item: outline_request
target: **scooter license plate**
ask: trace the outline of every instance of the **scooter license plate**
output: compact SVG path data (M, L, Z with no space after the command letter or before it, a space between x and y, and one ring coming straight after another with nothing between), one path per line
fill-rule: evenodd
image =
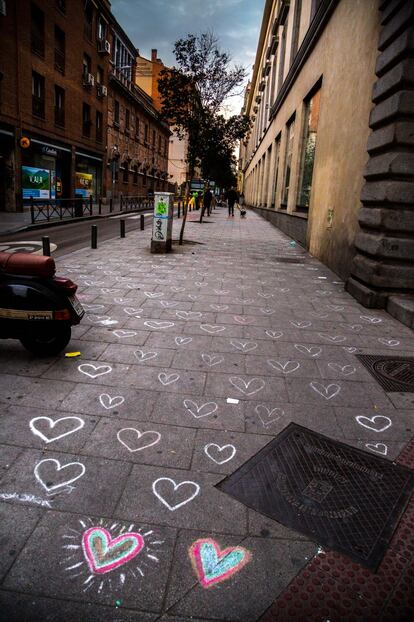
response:
M68 298L69 302L76 313L81 319L85 313L85 311L81 303L77 298L76 296L72 296Z

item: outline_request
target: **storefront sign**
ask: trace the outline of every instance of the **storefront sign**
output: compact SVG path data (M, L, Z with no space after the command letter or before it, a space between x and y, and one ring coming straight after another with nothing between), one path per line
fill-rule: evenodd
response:
M51 171L47 169L26 166L22 166L22 194L23 198L27 199L31 197L36 198L43 198L50 199L50 193Z
M43 154L52 156L56 157L57 155L57 150L51 147L47 146L42 146L42 148L41 150Z
M75 172L76 179L75 184L75 192L76 196L80 196L85 197L93 196L93 174L88 173Z

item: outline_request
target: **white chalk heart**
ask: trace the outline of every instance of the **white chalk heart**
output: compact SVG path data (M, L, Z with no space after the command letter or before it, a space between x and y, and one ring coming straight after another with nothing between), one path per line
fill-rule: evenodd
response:
M294 326L298 328L306 328L311 326L313 324L309 321L290 321L290 323Z
M355 353L357 350L357 348L355 347L343 347L344 350L350 353Z
M356 368L351 365L347 365L341 366L340 364L332 362L333 363L329 362L331 363L328 363L328 366L335 371L339 372L346 376L350 375L356 372Z
M322 348L314 346L306 346L299 344L295 344L295 348L299 351L305 354L308 354L313 357L317 357L322 352Z
M282 331L268 330L267 330L266 329L265 334L273 339L277 339L284 335Z
M394 339L378 338L378 341L383 344L390 347L394 347L399 345L401 341Z
M202 313L201 312L187 311L177 311L176 314L177 317L184 320L197 319L202 317Z
M213 325L207 324L203 324L199 326L201 327L200 328L206 332L211 334L215 334L221 332L225 330L224 326Z
M54 420L49 417L43 416L39 416L41 417L36 417L31 420L29 425L31 430L33 434L40 437L44 442L48 443L53 442L73 433L80 429L84 427L84 420L78 417L74 416L70 416L64 417ZM49 428L53 429L57 426L64 421L67 422L71 421L76 422L74 427L68 431L56 436L51 437L46 435L38 429L38 425L42 422L46 422Z
M154 494L170 511L174 511L193 500L200 492L200 487L197 483L190 481L184 481L178 484L170 478L162 477L154 481L152 485L152 490ZM168 494L176 494L180 488L187 490L187 497L183 500L173 505L169 503L157 488L163 487L164 491L164 495L168 492L164 484L167 483L170 490ZM188 491L193 488L193 493ZM173 489L171 492L171 485Z
M179 292L185 291L185 287L179 286L173 286L172 285L171 290L178 293Z
M251 380L247 381L239 377L230 377L230 383L239 391L245 395L248 396L252 395L262 390L265 386L265 381L260 378L252 378Z
M128 449L128 451L132 452L140 451L155 445L161 440L161 433L154 431L149 431L141 432L137 429L133 428L124 428L119 430L117 434L118 441ZM147 442L141 444L142 440L146 437Z
M138 361L143 362L147 360L150 360L158 356L158 353L156 352L151 351L145 352L139 349L134 352L134 354Z
M229 461L234 457L236 453L236 449L234 445L230 444L220 446L214 443L209 443L204 447L204 451L207 456L214 462L218 465L221 465Z
M248 352L253 350L257 348L258 346L259 345L255 342L233 340L229 342L231 343L230 344L237 349L243 352Z
M89 304L83 303L83 306L85 310L96 311L104 308L104 305L102 304Z
M159 301L162 306L167 308L170 307L174 307L178 305L180 303L177 301L170 301L163 300Z
M106 409L111 409L121 405L124 403L125 399L123 396L116 396L112 397L108 394L102 394L99 396L99 400L102 406Z
M262 404L260 404L255 407L255 411L258 415L261 421L263 426L266 427L279 420L284 414L283 409L276 407L272 409Z
M176 337L175 339L175 343L178 345L185 345L191 342L193 338L189 337Z
M206 353L202 353L201 355L203 362L210 366L211 367L220 363L224 361L224 357L223 357L216 355L211 355Z
M168 374L164 372L159 372L158 377L159 381L165 386L166 386L175 382L179 380L180 375L176 373L172 373Z
M163 296L164 294L161 292L144 292L145 295L149 298L158 298Z
M383 322L382 321L382 319L377 317L367 316L363 315L359 318L371 323L375 324Z
M112 367L108 365L83 364L78 366L78 370L82 373L93 379L105 374L112 372Z
M291 373L295 371L300 367L300 363L295 361L288 361L285 363L279 362L281 361L272 360L268 360L268 364L275 369L282 372L286 374Z
M148 320L150 321L145 321L144 324L148 327L154 329L164 329L169 328L174 326L174 322L165 321L157 320Z
M388 450L387 446L383 443L367 443L365 446L372 451L386 456Z
M189 399L185 399L183 403L185 407L192 415L196 419L204 417L214 413L218 410L218 405L214 402L210 402L204 403L200 406L194 401Z
M322 333L318 333L320 337L325 339L334 343L340 343L346 340L346 337L344 336L333 336Z
M123 309L126 314L129 315L137 316L139 314L143 312L143 309L138 309L131 307L127 307Z
M247 318L240 316L234 316L233 320L234 319L237 323L244 325L251 323L251 320Z
M382 415L376 415L370 418L366 416L356 416L355 418L357 422L361 425L378 433L384 431L392 426L392 422L390 418ZM381 427L376 427L376 420L378 423ZM383 423L379 423L380 421Z
M271 315L275 313L275 310L270 308L260 308L260 310L263 314L267 315Z
M118 329L113 331L113 334L119 338L133 337L134 336L137 334L135 331L129 330Z
M213 310L220 311L225 311L229 308L228 305L210 304L210 306Z
M59 488L70 485L84 475L86 470L84 465L79 462L73 462L62 466L58 460L54 459L45 459L37 463L34 469L34 474L37 480L48 493ZM46 469L51 466L52 462L55 471L60 472L64 471L66 469L70 469L78 472L67 479L57 484L50 485L49 481L51 478L50 476L43 478L38 471L42 470L44 471L46 463L49 463ZM71 467L75 467L75 469L71 469Z
M310 385L312 389L323 397L328 400L333 398L340 392L341 388L339 385L332 383L326 386L318 382L311 381Z

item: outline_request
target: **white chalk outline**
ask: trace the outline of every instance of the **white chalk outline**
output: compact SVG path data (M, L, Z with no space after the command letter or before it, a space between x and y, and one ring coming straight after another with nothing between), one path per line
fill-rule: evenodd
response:
M253 395L258 392L265 388L266 384L262 378L257 378L255 377L246 382L243 378L239 377L233 377L235 376L229 378L230 383L238 390L244 395L249 396ZM247 392L252 382L257 381L263 385L253 391ZM244 389L237 385L235 381L239 381L244 384Z
M158 379L161 383L163 386L167 386L176 382L180 379L180 375L178 373L174 372L170 373L164 372L160 372L158 375ZM166 381L162 380L161 376L162 377L165 377ZM173 377L174 375L174 379L170 379Z
M94 379L98 377L106 374L112 372L112 367L109 365L95 365L91 363L86 363L78 366L78 371L91 378ZM82 369L80 369L84 367L91 367L96 371L103 368L110 368L105 371L98 373L92 374Z
M127 428L123 428L117 432L117 438L119 442L123 445L132 453L148 448L157 444L161 439L161 435L159 432L151 430L142 432L136 428L128 427ZM154 434L158 437L156 440L141 447L137 447L136 449L132 449L129 445L120 438L120 434L126 431L132 431L136 433L138 437L137 441L147 434Z
M366 428L374 431L377 433L383 432L387 429L392 426L392 420L388 417L384 415L374 415L373 417L363 416L365 415L360 415L355 417L356 421L362 426ZM371 426L367 425L361 421L363 419L369 421L373 423L375 419L384 419L388 421L388 424L379 429L377 429Z
M32 419L29 424L31 432L35 435L40 437L44 442L49 443L53 442L71 434L83 428L85 424L84 420L79 417L75 416L70 416L62 417L54 421L52 418L45 416L40 416ZM80 423L74 429L52 438L49 438L46 436L35 427L35 422L39 421L44 420L48 421L51 429L52 429L60 422L66 420L76 420Z
M221 446L215 443L209 443L204 446L204 451L207 456L214 462L218 465L221 465L226 463L233 459L233 458L236 454L237 451L235 446L231 444L228 444ZM210 447L216 447L219 451L220 452L226 448L230 447L232 450L230 457L220 461L216 460L213 456L210 455L209 450Z
M44 459L36 464L34 470L34 474L36 479L43 487L48 493L59 488L70 485L84 475L86 469L83 463L79 462L72 462L62 466L59 460L53 459ZM63 482L49 487L42 479L38 473L39 467L46 462L54 462L57 466L57 472L74 465L79 465L83 471L79 475Z
M153 493L170 511L174 511L193 500L200 492L200 486L195 482L187 480L182 482L178 484L172 479L167 477L161 477L154 481L152 485L152 489ZM174 488L174 492L183 485L188 484L192 485L196 487L196 491L187 499L171 507L170 505L156 490L156 485L161 481L168 481L173 484Z
M213 402L208 402L204 403L200 406L194 401L190 399L185 399L183 402L184 407L188 410L193 417L197 419L207 416L216 412L218 408L217 403ZM205 406L209 406L210 405L214 405L214 409L209 411L208 413L202 414L198 414ZM190 405L195 406L196 410L197 410L197 414L195 414L194 413L189 406Z
M99 400L101 404L104 408L108 410L114 408L123 404L125 400L126 399L122 396L116 396L112 397L108 394L107 393L99 395ZM109 406L106 406L103 401L103 400L106 396L107 397L109 401ZM112 402L116 400L118 400L116 404L112 405Z

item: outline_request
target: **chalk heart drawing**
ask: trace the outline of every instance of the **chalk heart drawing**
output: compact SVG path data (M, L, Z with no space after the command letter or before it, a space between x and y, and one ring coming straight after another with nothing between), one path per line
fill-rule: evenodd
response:
M234 320L238 323L244 325L251 323L251 320L245 317L241 316L234 316Z
M34 474L36 479L43 487L47 492L51 492L60 488L70 485L84 475L86 468L81 462L73 462L63 465L56 459L45 459L37 463L34 469ZM50 485L50 480L54 478L50 475L51 467L58 473L67 477L68 478L55 484ZM42 477L41 472L49 474L45 477Z
M159 372L158 377L159 381L165 386L169 385L179 380L180 375L176 373L170 373L170 374L163 372Z
M185 399L183 403L185 407L191 414L196 419L204 417L214 413L218 410L218 405L214 402L210 402L204 403L200 406L194 401L189 399Z
M334 362L331 362L327 364L331 369L342 374L346 376L351 375L356 372L356 368L354 366L350 365L345 365L343 366L339 364Z
M313 324L309 321L290 321L290 323L298 328L306 328L311 326Z
M392 426L392 422L390 418L386 416L380 415L376 415L370 418L366 416L355 416L357 422L364 427L365 427L378 433L384 431Z
M386 456L388 451L387 445L383 443L366 443L366 447L372 451Z
M265 334L273 339L277 339L284 335L282 331L268 330L267 330L266 329Z
M200 486L196 483L192 481L184 481L177 484L173 479L166 477L162 477L154 481L152 485L152 490L154 494L170 511L174 511L185 505L194 499L200 493ZM173 505L169 502L178 498L178 502ZM168 495L169 501L164 497Z
M136 335L137 334L136 332L131 330L126 330L118 329L113 331L113 334L119 338L123 338L132 337Z
M94 574L105 574L123 565L138 555L144 547L144 539L141 534L134 532L125 533L113 539L110 534L105 528L99 527L91 527L82 535L82 548L90 570Z
M211 355L206 353L202 353L201 356L204 363L211 367L215 365L219 364L224 361L224 357L217 355Z
M346 340L346 338L345 336L341 336L333 335L335 336L325 334L323 333L318 333L320 337L325 339L334 343L338 343L342 342Z
M311 381L309 386L316 392L326 399L329 400L335 397L340 392L341 388L339 385L332 383L328 385L324 385L320 383Z
M171 290L178 293L179 292L185 291L185 287L181 286L173 286L172 285Z
M155 445L161 440L161 434L156 431L149 431L141 432L137 429L133 428L124 428L119 430L117 434L118 441L128 449L128 451L132 452L140 451Z
M383 344L390 347L394 347L399 345L400 343L400 341L396 339L390 339L382 338L378 338L378 341Z
M201 312L189 311L177 311L176 314L177 317L184 320L197 319L202 317L202 313Z
M143 350L139 349L137 349L134 353L135 356L139 362L143 362L149 360L150 360L158 356L158 353L153 351L144 352Z
M49 443L53 442L71 434L84 427L84 420L78 417L72 416L64 417L54 420L49 417L43 416L42 416L31 419L29 426L33 434L41 438L44 442ZM61 423L66 422L68 424L69 420L72 424L71 429L54 436L49 436L40 430L39 427L45 427L42 424L46 423L47 427L52 430L56 427L66 427Z
M276 407L272 409L262 404L260 404L255 407L255 411L259 417L261 421L263 426L266 427L279 420L284 414L283 409Z
M263 314L267 315L271 315L275 313L275 310L270 308L260 308L260 310Z
M157 320L148 320L150 321L145 321L144 324L148 327L154 329L164 329L169 328L174 326L174 322Z
M93 379L105 374L112 372L112 367L108 365L83 364L78 366L78 370L82 373Z
M228 579L233 575L241 570L249 561L251 557L250 552L246 549L240 546L234 547L228 547L221 550L217 542L210 538L205 539L199 539L192 544L189 550L189 556L198 579L203 588L209 588Z
M109 410L110 409L115 408L123 404L125 400L126 399L122 396L115 396L111 397L110 395L105 393L99 396L99 400L101 404L104 408Z
M161 292L144 292L145 295L149 298L159 298L163 296L164 294Z
M171 301L161 300L160 302L161 306L166 307L173 307L178 305L179 303L175 301Z
M185 345L191 342L192 341L192 337L180 337L180 336L175 338L175 343L178 345Z
M263 298L267 299L273 296L273 294L267 293L258 292L258 295Z
M236 453L236 449L234 445L230 444L220 446L214 443L210 443L205 445L204 450L205 454L214 462L218 465L221 465L230 461L234 457Z
M252 378L251 380L247 381L239 377L230 377L230 383L239 391L245 395L248 396L252 395L262 390L265 386L265 380L258 378Z
M275 369L275 370L280 371L285 374L287 374L291 373L295 371L300 368L300 363L295 361L288 361L285 363L279 362L281 361L272 360L268 360L268 364Z
M317 357L322 352L322 348L315 346L307 346L300 344L295 344L295 348L299 351L305 354L307 354L313 357Z
M131 307L127 307L123 309L126 314L135 316L138 315L143 312L143 310L142 308L138 309Z
M220 311L225 311L229 308L228 305L212 304L210 304L210 306L213 310Z
M377 317L367 316L363 315L359 318L371 323L375 324L383 322L382 321L382 319Z
M215 334L221 332L225 330L224 326L205 324L200 325L200 327L203 331L204 331L211 334Z
M231 343L230 344L237 349L243 352L248 352L257 348L258 344L255 342L233 340L229 342Z
M84 310L96 311L104 308L104 305L102 304L85 304L84 302L83 307L86 309Z
M91 323L95 323L97 324L102 323L108 320L110 320L110 316L104 315L100 316L100 315L91 314L87 313L87 317L88 319Z
M350 353L354 353L358 350L356 349L358 348L350 346L352 347L343 347L344 350Z

